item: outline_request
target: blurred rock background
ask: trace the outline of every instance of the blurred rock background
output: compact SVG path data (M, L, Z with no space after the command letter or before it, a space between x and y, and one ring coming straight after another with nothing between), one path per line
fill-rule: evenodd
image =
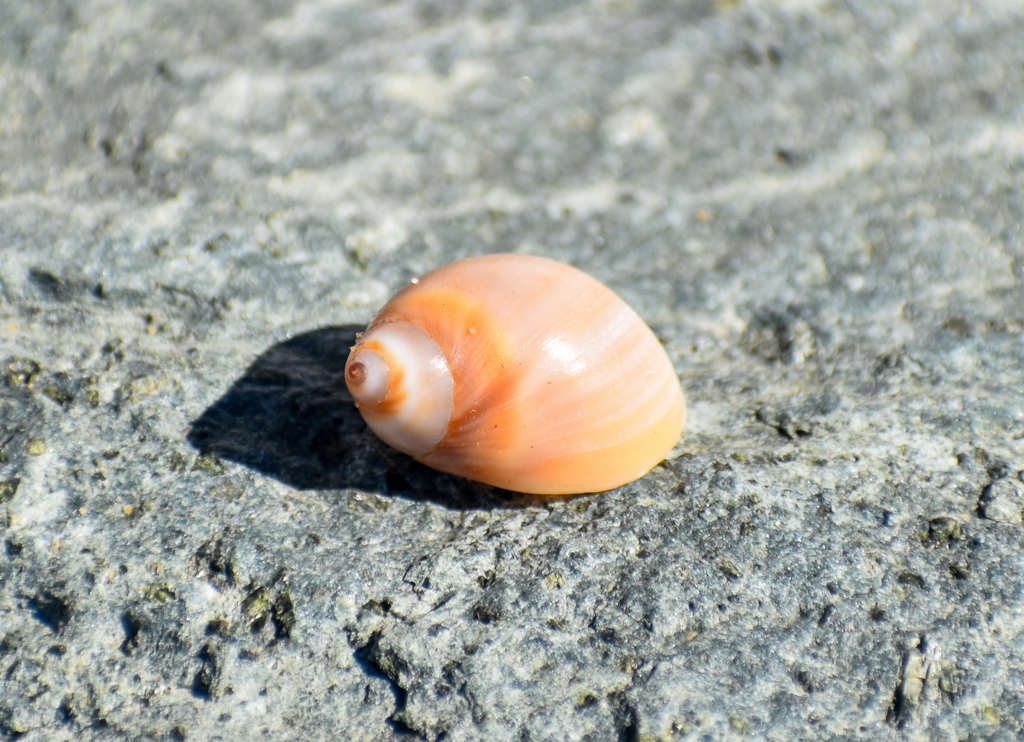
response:
M0 738L25 740L160 739L547 740L1016 740L1024 729L1024 371L1024 10L1018 0L816 0L536 2L163 1L0 1ZM381 445L366 431L339 381L349 342L378 306L411 278L455 258L499 250L545 255L577 265L617 290L657 331L685 384L691 422L673 457L639 481L609 493L564 500L529 499L432 472Z

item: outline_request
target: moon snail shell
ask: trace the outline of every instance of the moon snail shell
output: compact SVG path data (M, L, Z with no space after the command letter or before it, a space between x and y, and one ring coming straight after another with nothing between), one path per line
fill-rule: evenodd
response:
M345 368L345 381L367 425L384 442L435 469L517 492L554 495L604 491L635 480L661 461L678 440L685 422L685 401L671 361L649 328L627 304L601 282L566 264L534 256L500 254L467 258L435 269L402 289L379 311L353 347Z

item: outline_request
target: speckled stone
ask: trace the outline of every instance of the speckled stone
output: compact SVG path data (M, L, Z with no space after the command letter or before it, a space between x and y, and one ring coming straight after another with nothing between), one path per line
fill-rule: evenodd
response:
M1024 734L1024 170L1024 11L1019 1L823 0L512 2L213 0L201 3L0 0L0 739L476 741L1013 740ZM684 381L689 427L669 460L638 481L608 493L569 499L525 498L437 473L382 445L366 430L341 383L347 348L378 306L411 278L454 258L498 250L539 254L569 262L609 284L652 325Z

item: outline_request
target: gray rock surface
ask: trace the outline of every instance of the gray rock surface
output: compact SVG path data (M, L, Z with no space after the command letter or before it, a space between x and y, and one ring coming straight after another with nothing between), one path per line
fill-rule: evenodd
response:
M519 2L211 0L200 3L0 0L0 673L0 738L26 740L174 739L533 740L1016 740L1024 731L1024 377L1024 9L1018 0L822 0ZM500 250L540 254L570 262L610 284L656 329L685 383L691 422L673 457L639 481L611 492L572 499L536 500L439 475L384 447L367 432L339 382L348 342L384 300L413 276L454 258Z

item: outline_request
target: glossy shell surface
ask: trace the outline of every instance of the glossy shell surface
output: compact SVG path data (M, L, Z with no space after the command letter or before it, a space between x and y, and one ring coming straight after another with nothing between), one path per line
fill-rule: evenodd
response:
M408 323L422 329L443 353L452 379L451 410L442 439L425 452L410 450L420 462L436 469L511 490L537 494L573 494L607 490L640 477L661 460L677 442L685 422L685 404L679 382L669 358L649 328L629 306L599 281L570 266L549 259L519 255L489 255L465 259L436 269L402 289L378 312L353 350L353 358L363 342L391 323ZM405 397L392 372L388 397ZM377 411L360 408L368 422L387 408L387 400Z

